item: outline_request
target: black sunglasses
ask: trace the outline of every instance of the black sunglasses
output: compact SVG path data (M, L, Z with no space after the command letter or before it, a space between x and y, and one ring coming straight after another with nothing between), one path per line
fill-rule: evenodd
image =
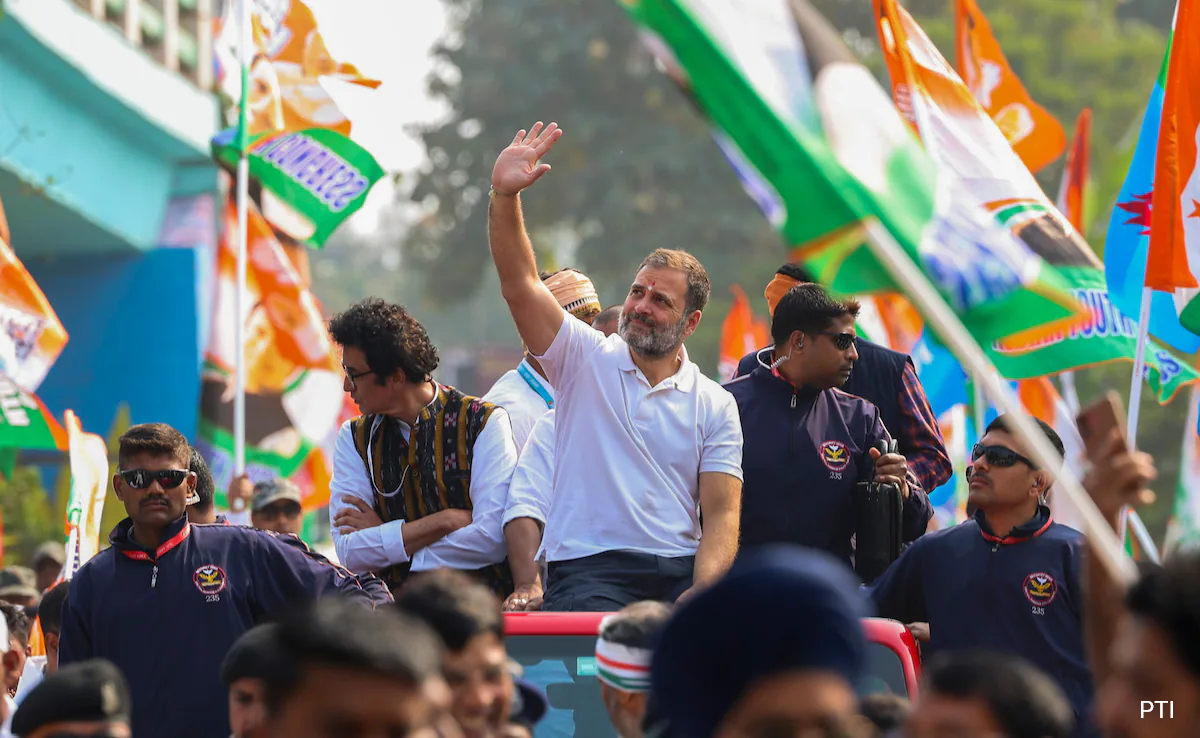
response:
M846 351L852 346L856 346L857 340L857 336L849 333L837 333L822 331L814 331L815 334L828 336L834 339L835 347L841 351Z
M1037 466L1028 458L1004 446L975 444L972 450L971 459L975 461L985 456L989 465L1000 467L1010 467L1019 462L1023 463L1036 470Z
M157 470L133 469L118 472L129 486L135 489L146 489L155 481L157 481L163 490L173 489L181 485L188 477L191 471L183 469L169 469Z
M356 381L357 379L376 373L372 370L367 370L353 374L347 367L343 366L344 374L348 380L352 389L356 389Z

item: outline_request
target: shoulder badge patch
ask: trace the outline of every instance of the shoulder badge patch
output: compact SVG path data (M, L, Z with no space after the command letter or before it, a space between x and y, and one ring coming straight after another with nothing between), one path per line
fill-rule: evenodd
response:
M819 453L820 459L825 466L832 471L839 472L847 468L851 459L851 453L845 444L839 441L830 440L821 444L819 448Z
M227 587L227 574L220 566L212 565L206 565L199 568L194 572L193 581L200 592L206 595L217 595Z
M1057 594L1057 581L1050 575L1043 572L1036 572L1028 575L1024 581L1023 590L1026 597L1034 606L1044 607L1053 602Z

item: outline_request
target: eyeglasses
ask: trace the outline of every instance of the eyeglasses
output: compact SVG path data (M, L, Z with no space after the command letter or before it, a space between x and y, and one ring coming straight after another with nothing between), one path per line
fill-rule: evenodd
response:
M837 333L822 331L814 331L815 334L828 336L834 339L835 346L840 351L845 351L856 345L857 341L857 336L849 333Z
M164 490L175 488L183 484L191 472L183 469L169 469L155 470L133 469L119 471L120 475L131 488L138 489L146 489L156 480Z
M275 520L281 518L294 518L299 516L302 510L301 505L292 501L289 500L285 501L273 502L254 512L255 515L268 520Z
M976 444L973 448L971 457L973 462L985 456L989 465L999 467L1010 467L1019 462L1026 464L1033 469L1037 469L1036 465L1028 458L1004 446Z
M353 373L347 368L343 366L343 370L346 378L348 379L351 389L356 389L356 381L357 379L376 373L372 370L367 370L357 373Z

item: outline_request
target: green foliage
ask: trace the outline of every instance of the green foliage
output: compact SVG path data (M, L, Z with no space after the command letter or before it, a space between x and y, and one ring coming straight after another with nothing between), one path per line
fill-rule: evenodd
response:
M0 479L0 512L3 516L3 539L5 564L29 565L37 547L48 540L62 540L65 509L65 498L56 506L43 486L39 470L30 466L18 466L10 478Z

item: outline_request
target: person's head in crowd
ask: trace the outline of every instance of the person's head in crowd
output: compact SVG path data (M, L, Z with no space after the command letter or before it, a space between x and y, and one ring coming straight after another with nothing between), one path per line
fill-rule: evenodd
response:
M29 607L34 605L38 602L41 592L36 586L37 576L33 569L22 566L9 566L0 571L0 601L24 607Z
M70 579L60 582L48 591L43 598L39 608L39 618L46 654L46 666L44 671L48 674L53 673L57 670L62 618L62 609L69 592Z
M592 322L592 327L604 334L607 337L612 335L618 331L618 326L623 305L617 304L604 309L597 315Z
M44 592L53 586L61 573L65 560L65 545L58 541L47 541L38 547L33 558L33 567L35 574L35 587L39 593Z
M972 451L972 459L967 475L969 482L968 502L987 516L990 523L1004 522L1018 525L1032 518L1038 511L1054 481L1054 475L1050 470L1041 469L1032 461L1025 443L1014 434L1011 415L1000 415L991 422ZM1055 430L1039 418L1030 417L1061 457L1064 450L1063 442ZM1005 535L1008 530L993 530L998 535Z
M481 738L498 735L508 722L513 698L514 682L507 667L502 606L490 590L461 572L440 570L416 576L397 592L396 603L400 610L424 621L440 636L445 647L442 672L451 691L451 711L467 738Z
M567 267L554 272L541 272L539 276L564 310L584 322L592 324L602 308L595 287L588 277L578 270Z
M797 386L805 385L819 390L844 386L858 357L855 323L860 307L856 300L835 300L820 284L804 283L791 288L780 300L773 314L771 328L776 366L783 376Z
M229 710L232 735L236 738L246 738L261 728L266 718L265 693L265 681L269 673L271 660L276 654L279 647L277 641L279 625L272 623L257 626L245 632L233 645L227 653L220 667L220 678L229 690Z
M764 294L768 307L769 314L773 315L779 302L786 293L799 284L815 282L808 271L798 264L787 263L780 267L765 289Z
M152 549L158 546L164 530L185 515L187 506L196 502L197 476L190 470L191 448L183 434L165 423L150 423L132 426L119 439L119 469L113 478L114 491L132 521L131 537L141 546Z
M437 713L438 690L445 691L439 672L441 648L436 635L422 622L394 610L373 611L336 598L325 598L311 608L294 612L281 622L275 635L277 648L264 677L266 720L259 734L264 738L360 738L379 736L394 738L429 735Z
M131 698L128 683L118 668L110 662L97 659L70 664L49 675L26 695L12 719L11 731L18 738L53 738L57 736L112 738L131 738Z
M979 736L999 736L1005 738L1068 738L1074 726L1074 712L1061 689L1054 680L1021 658L1012 655L984 652L960 651L935 655L925 667L920 697L913 709L907 727L909 738L939 738L946 735Z
M255 483L251 506L251 522L254 527L283 534L299 535L302 523L302 498L298 485L284 477Z
M632 604L601 621L596 647L597 677L600 682L602 699L614 727L621 738L641 738L650 683L650 667L654 644L671 616L671 609L662 602L646 601Z
M789 545L773 545L741 553L726 576L679 607L662 632L651 661L651 710L657 720L665 721L673 738L728 738L764 734L793 735L816 729L828 734L859 736L870 727L857 712L856 686L866 673L867 647L861 620L867 613L859 583L845 564L824 553Z
M634 354L650 360L669 358L677 354L685 339L697 329L710 296L711 286L706 270L696 258L685 251L657 249L643 260L626 297L618 326L618 333Z
M6 674L4 686L10 696L14 694L24 669L25 663L29 655L29 639L32 622L25 613L24 608L8 603L0 603L0 611L4 615L8 637L7 650L3 656Z
M378 298L366 298L334 317L329 326L330 337L343 349L344 391L350 394L362 413L400 416L411 419L408 409L427 405L427 385L439 363L439 354L422 325L401 305L390 303Z
M1184 551L1169 556L1161 567L1149 565L1126 595L1126 613L1109 653L1110 673L1098 689L1096 701L1098 722L1108 738L1181 738L1200 734L1200 552Z
M535 684L522 678L519 674L513 673L514 690L508 725L502 727L498 734L504 738L532 738L535 727L549 710L549 702L544 692Z
M187 514L190 522L198 524L213 524L217 522L214 505L215 497L215 482L208 466L200 452L193 447L190 450L190 457L189 470L196 475L196 483L195 490L197 501L187 507Z
M899 735L907 721L912 709L909 700L899 695L887 692L879 692L864 696L860 701L860 713L875 726L881 738L888 738Z

